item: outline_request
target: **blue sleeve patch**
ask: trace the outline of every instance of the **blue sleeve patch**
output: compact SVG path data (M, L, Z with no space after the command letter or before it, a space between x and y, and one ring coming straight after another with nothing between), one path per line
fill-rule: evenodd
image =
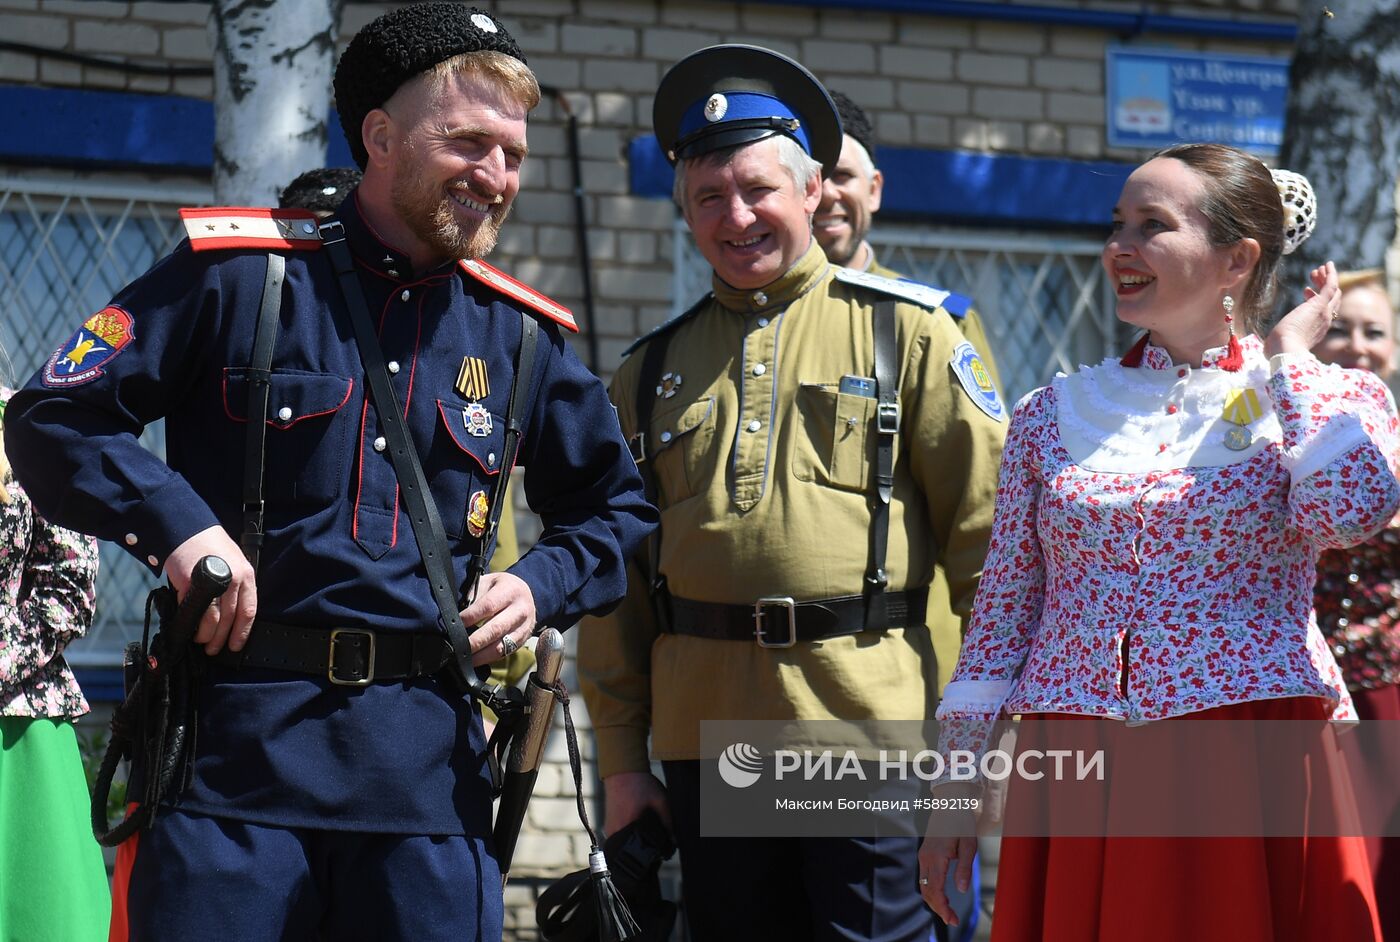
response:
M997 421L1004 421L1006 417L1006 409L998 394L990 375L977 352L971 343L964 341L957 346L953 352L950 363L962 386L977 407Z

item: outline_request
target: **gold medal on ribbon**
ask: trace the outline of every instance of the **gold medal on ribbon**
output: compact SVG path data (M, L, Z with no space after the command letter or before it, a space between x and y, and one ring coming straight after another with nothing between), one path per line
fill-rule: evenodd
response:
M1222 418L1233 425L1225 434L1224 445L1231 450L1240 451L1249 448L1253 440L1253 435L1248 426L1254 421L1262 417L1264 413L1257 391L1250 388L1230 390L1226 395Z

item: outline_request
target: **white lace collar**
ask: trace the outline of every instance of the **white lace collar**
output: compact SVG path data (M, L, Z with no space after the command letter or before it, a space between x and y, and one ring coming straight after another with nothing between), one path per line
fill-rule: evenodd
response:
M1172 363L1166 350L1147 344L1139 367L1123 367L1117 357L1054 379L1058 429L1063 446L1076 464L1088 470L1118 473L1140 473L1192 467L1224 466L1248 460L1282 437L1266 387L1271 372L1260 341L1251 336L1240 341L1246 363L1240 372L1225 371L1214 366L1225 353L1224 346L1205 353L1202 367ZM1259 417L1241 427L1224 418L1227 399L1234 390L1254 389ZM1250 444L1238 451L1227 446L1227 434L1246 428Z

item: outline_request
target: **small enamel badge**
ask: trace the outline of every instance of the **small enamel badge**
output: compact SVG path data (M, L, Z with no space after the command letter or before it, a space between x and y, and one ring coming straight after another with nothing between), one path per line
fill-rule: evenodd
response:
M970 342L964 341L956 347L950 360L950 364L964 389L976 406L998 422L1006 418L1006 409L999 397L990 375L976 350Z
M469 502L467 520L467 528L472 537L479 538L483 536L486 530L489 516L489 502L485 490L480 490L471 495Z
M127 311L115 306L110 306L90 317L50 359L44 367L42 381L44 385L55 388L77 385L91 381L103 375L103 367L114 359L133 339L133 318Z
M468 400L483 400L489 396L490 392L489 377L485 361L481 358L466 356L463 360L454 388Z
M466 431L474 437L487 437L493 432L493 420L491 414L482 403L473 401L463 409L463 420Z
M661 398L668 399L673 397L683 382L681 375L678 373L666 372L661 378L659 383L656 388L656 395Z
M727 112L728 104L727 98L723 94L715 93L708 98L704 107L704 115L707 121L713 123L722 120Z

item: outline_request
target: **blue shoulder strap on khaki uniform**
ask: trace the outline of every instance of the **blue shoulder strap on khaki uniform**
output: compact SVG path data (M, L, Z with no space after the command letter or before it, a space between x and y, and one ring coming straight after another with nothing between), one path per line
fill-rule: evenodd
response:
M835 279L845 283L875 290L887 295L902 299L929 309L942 308L958 321L964 318L972 306L972 298L929 285L907 279L897 279L839 267L834 273Z

